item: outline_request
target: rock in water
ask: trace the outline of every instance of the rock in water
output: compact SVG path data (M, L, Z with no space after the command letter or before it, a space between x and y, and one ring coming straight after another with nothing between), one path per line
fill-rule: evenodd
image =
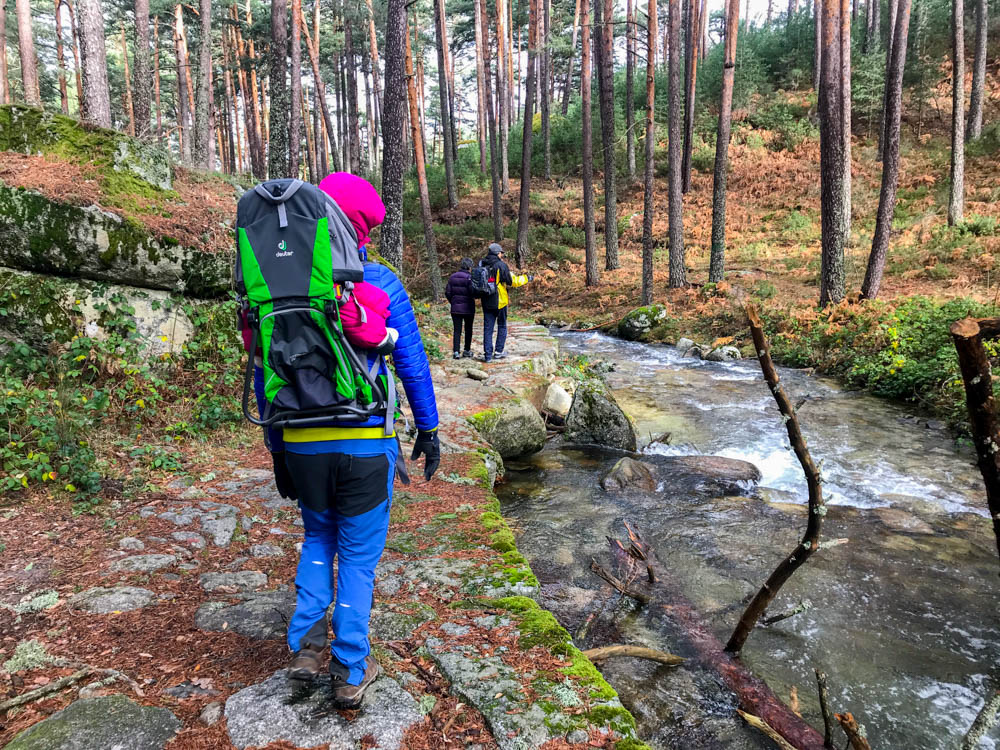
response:
M666 308L661 305L654 304L649 306L637 308L628 313L618 324L618 335L627 340L636 341L645 339L653 327L667 318Z
M7 746L7 750L152 750L160 750L181 728L181 722L167 709L140 706L120 694L102 697L80 699L21 733Z
M637 446L637 440L634 427L630 419L619 406L607 385L598 380L592 380L579 386L576 391L566 421L566 436L569 441L580 443L587 443L634 452Z
M682 337L677 341L676 345L676 349L682 353L685 353L692 348L696 346L696 344L691 338Z
M572 397L563 387L556 383L552 383L548 388L545 395L542 406L542 410L563 418L566 417L572 404Z
M381 676L370 688L362 708L354 719L348 721L331 707L329 677L325 675L306 685L290 680L284 670L280 670L263 682L241 690L226 701L225 714L230 739L238 749L283 741L301 748L325 744L332 750L352 750L361 746L392 750L399 748L406 730L422 720L416 701L391 678ZM374 740L374 744L361 742L365 737Z
M636 487L649 492L655 491L657 483L654 474L654 468L648 464L624 456L615 465L607 475L601 481L601 487L607 491L621 490L631 487Z
M658 476L664 484L666 493L687 492L691 491L719 496L731 495L736 496L752 494L761 478L760 470L750 462L725 457L696 455L690 456L669 456L647 455L645 459L659 469Z
M474 415L468 419L482 436L504 459L517 457L537 452L544 447L546 436L545 425L538 411L527 401L520 399L512 399L495 408Z
M723 346L713 350L703 357L708 361L719 362L734 361L742 359L739 349L733 346Z

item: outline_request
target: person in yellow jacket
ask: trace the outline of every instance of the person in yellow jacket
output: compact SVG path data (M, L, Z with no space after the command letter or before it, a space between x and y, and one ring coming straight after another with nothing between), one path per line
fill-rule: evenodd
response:
M504 251L498 243L489 244L487 256L480 261L480 265L489 270L489 280L496 283L496 292L482 299L484 318L484 358L486 362L506 357L504 349L507 336L507 315L509 300L508 287L515 288L526 285L532 278L528 275L512 273L503 259ZM498 329L494 348L493 333L494 325Z

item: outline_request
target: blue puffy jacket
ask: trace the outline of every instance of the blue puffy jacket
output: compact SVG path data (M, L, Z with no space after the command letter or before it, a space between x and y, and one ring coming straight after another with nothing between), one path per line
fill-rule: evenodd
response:
M402 382L414 421L418 430L429 431L438 427L438 415L429 364L418 328L413 308L403 284L388 267L367 261L364 266L364 280L384 290L390 298L390 313L386 325L397 330L399 335L392 356L395 373ZM343 446L331 445L344 440L381 439L385 422L384 417L376 416L362 423L355 422L307 428L289 428L285 431L268 428L266 436L267 445L272 452L284 450L286 441L294 444L293 451L310 453L325 452L324 445L332 452L342 452ZM258 366L255 370L255 389L259 406L264 403L262 370Z

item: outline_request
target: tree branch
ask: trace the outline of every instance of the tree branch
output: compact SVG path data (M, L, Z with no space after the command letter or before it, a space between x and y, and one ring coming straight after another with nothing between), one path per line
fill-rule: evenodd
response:
M835 718L840 724L848 738L850 746L853 750L871 750L871 747L866 738L863 727L859 725L853 716L849 711L843 714L835 714Z
M669 666L677 666L684 663L686 659L670 653L650 648L631 645L614 645L590 649L582 653L593 662L599 662L614 657L628 657L645 659Z
M814 669L817 681L820 707L824 722L824 747L834 750L832 735L834 721L829 707L827 686L826 681L826 675L818 669Z

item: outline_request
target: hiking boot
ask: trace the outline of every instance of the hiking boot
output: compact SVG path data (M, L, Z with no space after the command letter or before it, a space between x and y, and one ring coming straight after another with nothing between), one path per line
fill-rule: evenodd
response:
M321 670L322 662L322 650L305 647L296 653L288 668L290 678L297 680L311 680L318 676Z
M453 359L457 360L461 358L462 355L457 351L456 350L453 354Z
M494 358L497 359L503 359L507 357L507 354L503 351L499 351L495 353Z
M484 355L483 360L484 362L488 363L492 361L493 357L492 355Z
M330 669L334 703L338 709L355 709L360 708L367 690L379 675L380 669L374 658L370 655L365 658L365 672L360 684L355 686L348 683L345 674L348 670L335 659L331 660Z
M473 358L474 356L473 352L471 350L467 350L463 352L462 357L465 358Z

